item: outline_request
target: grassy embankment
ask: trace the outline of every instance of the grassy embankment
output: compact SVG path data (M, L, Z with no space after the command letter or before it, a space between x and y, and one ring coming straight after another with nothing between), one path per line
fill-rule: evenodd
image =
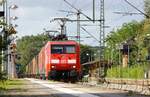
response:
M0 81L0 93L2 91L6 91L12 89L17 89L17 90L21 89L21 86L25 84L25 81L19 79L15 79L13 80L9 80L3 81L5 82Z
M110 78L123 78L138 79L143 79L144 78L144 74L147 68L147 66L143 65L136 65L132 66L125 68L117 66L115 66L107 70L107 77Z

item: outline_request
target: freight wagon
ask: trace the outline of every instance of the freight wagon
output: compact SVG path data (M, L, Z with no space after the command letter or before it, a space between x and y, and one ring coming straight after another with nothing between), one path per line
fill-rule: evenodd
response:
M77 80L81 75L80 55L80 48L79 44L74 41L50 41L42 48L37 57L36 57L27 65L26 69L27 75L34 76L38 76L42 79L64 79Z
M35 56L32 60L26 67L26 73L27 77L35 77L39 76L39 71L38 60L38 56Z

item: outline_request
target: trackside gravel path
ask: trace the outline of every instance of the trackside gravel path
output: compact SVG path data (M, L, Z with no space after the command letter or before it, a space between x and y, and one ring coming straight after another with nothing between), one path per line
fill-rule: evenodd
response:
M25 83L22 85L21 85L19 89L11 89L7 91L0 92L0 97L147 97L149 96L134 95L136 94L129 95L128 92L124 91L115 90L96 87L90 86L86 86L75 84L59 82L49 81L45 81L36 79L32 79L26 78L27 79L23 79Z

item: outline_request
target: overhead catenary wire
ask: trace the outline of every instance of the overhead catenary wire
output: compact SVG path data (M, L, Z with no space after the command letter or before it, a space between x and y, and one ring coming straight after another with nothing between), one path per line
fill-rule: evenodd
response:
M150 18L150 16L149 16L140 10L135 6L128 1L129 0L124 0L124 1L135 9L142 14L147 18Z
M66 0L63 1L65 2L74 9L79 12L89 20L93 21L92 20L89 16L88 16L75 7Z
M129 16L136 15L142 15L142 13L138 12L132 12L130 9L130 11L126 9L123 5L120 6L124 7L122 8L126 10L122 11L115 11L112 13L118 14L122 14L122 16L116 18L111 21L107 22L106 23L106 24L110 24L111 23L120 21L120 20L126 16L131 15ZM140 5L141 5L141 4L140 3Z
M82 29L83 30L93 38L97 41L99 42L99 40L93 35L89 32L83 27L81 27Z
M123 12L117 11L119 12L112 12L116 14L121 14L125 16L126 15L142 15L142 13L130 12Z
M106 22L106 24L111 24L111 23L120 21L121 19L125 17L126 16L122 16L118 17L112 20L113 21Z

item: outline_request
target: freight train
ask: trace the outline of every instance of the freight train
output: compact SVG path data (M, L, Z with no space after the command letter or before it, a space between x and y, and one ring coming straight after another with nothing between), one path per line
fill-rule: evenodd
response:
M63 79L78 80L81 75L80 55L80 47L78 43L74 41L49 41L41 50L38 55L34 57L30 63L26 66L26 75L29 77L35 77L43 79L56 79L58 80Z

